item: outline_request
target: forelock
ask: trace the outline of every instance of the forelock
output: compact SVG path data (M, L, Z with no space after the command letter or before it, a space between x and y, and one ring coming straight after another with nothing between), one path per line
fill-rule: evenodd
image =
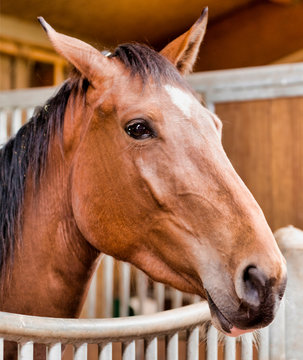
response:
M160 85L164 83L169 83L178 85L182 87L189 88L187 83L175 67L163 56L151 48L145 45L134 43L130 44L120 44L109 57L114 57L119 59L130 72L131 76L139 76L145 85L151 78L156 84Z

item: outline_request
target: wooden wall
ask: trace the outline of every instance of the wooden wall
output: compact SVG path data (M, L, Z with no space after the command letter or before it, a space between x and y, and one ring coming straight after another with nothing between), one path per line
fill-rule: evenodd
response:
M286 98L216 104L216 112L224 123L223 144L228 155L236 170L253 194L263 210L268 221L273 231L280 227L291 224L303 229L303 97L296 98Z
M280 59L303 48L303 28L302 24L303 8L303 1L298 1L290 6L283 6L265 1L259 1L248 7L243 8L233 13L226 16L218 21L211 22L208 27L204 41L200 49L199 59L195 67L195 71L203 71L265 65L275 62Z

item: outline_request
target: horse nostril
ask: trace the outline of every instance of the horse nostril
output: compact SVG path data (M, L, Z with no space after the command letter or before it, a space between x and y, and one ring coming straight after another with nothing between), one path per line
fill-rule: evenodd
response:
M265 293L266 277L264 273L259 270L254 266L248 266L243 273L243 295L244 295L242 300L250 306L258 308L263 301L264 301Z

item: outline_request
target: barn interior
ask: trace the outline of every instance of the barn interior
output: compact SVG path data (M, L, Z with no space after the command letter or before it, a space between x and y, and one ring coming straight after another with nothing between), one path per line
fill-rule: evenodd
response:
M272 230L291 225L303 229L303 124L303 0L152 0L148 2L137 0L106 0L98 1L72 0L54 0L50 2L35 0L1 0L0 11L0 146L25 122L30 98L46 91L52 91L68 76L69 67L65 60L56 53L37 20L37 16L41 16L58 31L81 39L101 50L112 50L122 42L141 42L160 50L169 42L187 30L199 16L203 8L209 6L209 25L194 69L195 73L189 79L197 91L209 97L208 105L223 121L223 146L234 167L260 205ZM93 282L94 292L85 305L84 315L88 317L99 317L112 316L104 313L104 294L102 290L106 281L104 277L105 270L100 267ZM293 318L286 319L285 333L297 332L297 338L302 337L302 328L293 327ZM285 358L277 340L273 356L269 359ZM115 275L110 302L118 295L118 276ZM186 298L174 289L177 300L174 307L184 305ZM289 357L295 347L291 344L287 349ZM224 358L222 346L219 350L219 360ZM145 292L144 301L147 296L147 282L145 278ZM296 309L302 308L299 298ZM253 359L257 359L255 348ZM30 107L40 104L30 103ZM114 271L111 263L110 273Z
M46 36L36 20L37 16L43 16L56 30L83 39L99 49L112 49L121 42L143 42L159 50L168 42L189 28L199 16L203 8L209 6L209 26L194 71L204 71L266 65L275 63L296 62L303 60L303 2L296 0L188 0L170 0L164 1L154 0L147 3L139 0L125 0L85 1L81 0L67 1L55 0L50 3L36 0L2 0L0 11L0 62L1 71L0 90L42 86L58 84L66 77L65 63L53 50Z

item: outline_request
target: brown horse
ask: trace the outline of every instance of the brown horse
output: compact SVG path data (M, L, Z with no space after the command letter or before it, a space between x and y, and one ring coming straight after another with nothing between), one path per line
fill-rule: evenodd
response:
M120 45L112 54L106 56L82 41L57 33L40 17L40 21L56 50L68 60L76 69L72 78L65 82L55 97L49 100L0 152L0 219L2 282L0 305L2 311L53 317L78 317L89 282L100 254L109 254L118 259L132 263L153 278L187 292L198 294L209 301L214 326L225 333L234 336L249 330L266 326L272 321L285 288L286 278L286 265L260 208L231 165L221 145L221 122L215 115L202 106L182 76L191 70L204 34L207 20L207 9L190 30L170 43L159 53L143 45L133 44Z

